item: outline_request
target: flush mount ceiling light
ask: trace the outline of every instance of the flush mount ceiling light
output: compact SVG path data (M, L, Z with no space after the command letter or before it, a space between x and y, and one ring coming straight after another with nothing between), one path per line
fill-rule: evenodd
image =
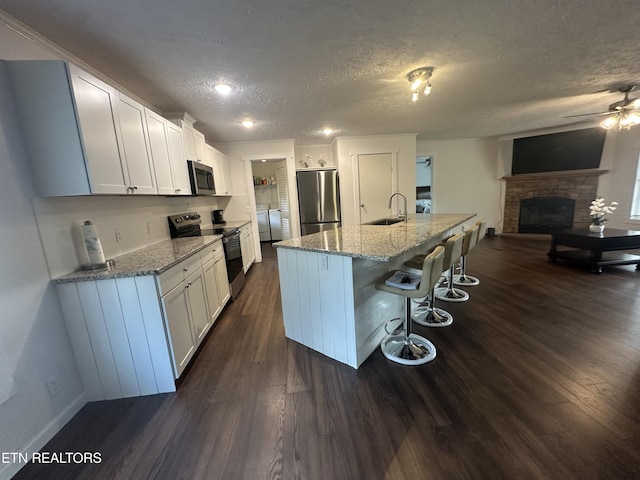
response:
M333 129L329 128L323 128L325 129L321 130L322 133L327 136L331 135L334 131Z
M246 128L252 128L255 124L255 122L250 120L246 120L241 122L241 125Z
M234 89L231 85L223 83L219 83L214 85L214 89L220 94L223 95L227 95L231 93Z
M412 93L411 98L413 102L417 101L421 90L423 91L424 95L429 95L432 87L430 83L430 79L433 73L433 67L423 67L411 71L407 76L408 81L411 83L411 89Z

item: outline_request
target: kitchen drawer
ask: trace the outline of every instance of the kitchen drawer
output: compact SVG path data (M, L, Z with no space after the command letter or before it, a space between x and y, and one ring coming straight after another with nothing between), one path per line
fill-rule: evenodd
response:
M201 262L199 254L195 254L159 275L158 278L161 294L164 295L190 275L197 270L201 268Z
M217 256L221 252L223 248L222 246L222 242L219 240L206 247L200 251L200 257L202 265L204 265Z

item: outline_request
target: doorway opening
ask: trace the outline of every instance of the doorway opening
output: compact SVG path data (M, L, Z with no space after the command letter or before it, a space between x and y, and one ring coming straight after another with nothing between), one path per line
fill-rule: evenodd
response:
M263 159L261 160L251 160L251 167L253 183L253 192L256 208L257 225L260 243L270 243L290 238L288 201L286 175L286 159Z
M432 156L417 156L416 161L416 213L431 213L432 209Z

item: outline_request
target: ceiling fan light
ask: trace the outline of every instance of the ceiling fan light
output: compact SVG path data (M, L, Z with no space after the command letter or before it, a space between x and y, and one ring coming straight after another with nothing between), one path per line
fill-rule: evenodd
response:
M636 112L632 112L627 115L625 119L627 124L631 126L637 125L640 124L640 115Z
M419 97L419 93L418 90L413 89L411 99L414 103L415 102L417 101Z
M604 128L608 130L612 128L617 124L619 120L619 116L617 115L612 115L603 120L600 125Z
M422 80L421 78L417 78L411 85L411 89L415 91L416 90L419 88L422 82Z
M424 89L424 93L425 95L429 95L431 92L432 87L430 83L428 82Z

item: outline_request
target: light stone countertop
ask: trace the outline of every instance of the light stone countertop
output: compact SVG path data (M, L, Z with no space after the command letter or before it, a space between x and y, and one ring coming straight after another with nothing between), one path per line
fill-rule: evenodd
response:
M209 245L222 238L222 235L207 235L203 236L171 239L161 241L115 258L115 265L112 269L92 270L82 270L70 273L52 280L56 283L68 283L95 280L159 274L195 254Z
M467 213L459 214L410 214L407 223L401 222L391 225L362 225L346 226L333 230L312 234L283 241L272 244L278 248L298 249L352 257L384 262L389 261L424 243L473 218L477 214Z

